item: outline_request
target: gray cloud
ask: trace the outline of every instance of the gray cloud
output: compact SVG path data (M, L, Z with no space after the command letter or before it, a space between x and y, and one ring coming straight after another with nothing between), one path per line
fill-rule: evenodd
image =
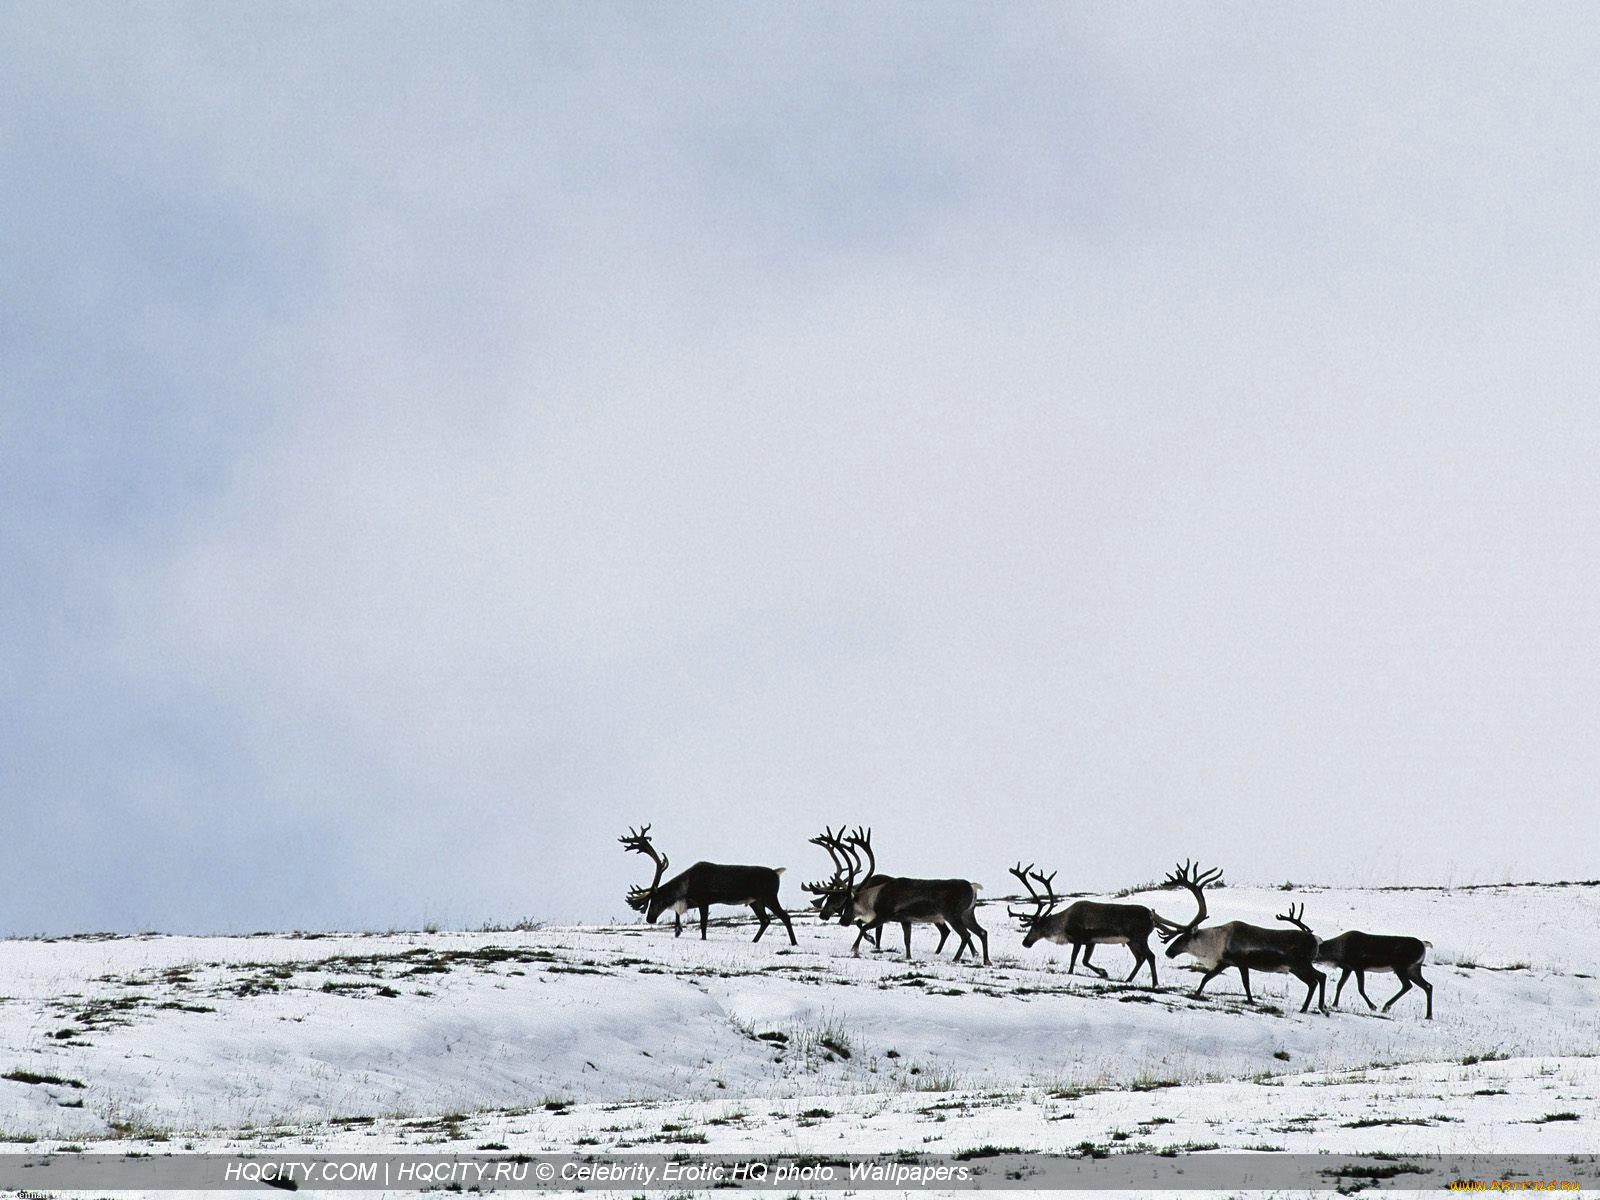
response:
M50 9L7 18L19 95L3 153L36 168L6 201L31 232L11 239L34 369L12 375L16 512L3 535L28 566L8 593L18 726L3 768L21 826L12 866L70 863L15 924L236 926L606 915L635 871L610 840L622 823L651 819L670 853L821 869L804 838L826 818L875 822L887 866L999 882L1016 855L1060 863L1081 887L1139 882L1193 852L1257 880L1435 881L1585 873L1567 828L1593 809L1595 347L1594 32L1575 9L1513 19L1482 12L1173 13L1156 22L1096 8L703 10L667 19L591 7L515 10ZM74 347L132 347L101 362Z

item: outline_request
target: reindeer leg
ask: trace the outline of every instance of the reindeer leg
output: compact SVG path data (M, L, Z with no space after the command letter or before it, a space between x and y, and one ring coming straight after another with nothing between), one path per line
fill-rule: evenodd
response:
M1083 960L1083 964L1087 969L1092 971L1099 977L1103 979L1107 978L1107 974L1102 968L1095 966L1091 963L1091 959L1092 953L1095 947L1095 943L1090 942L1085 945Z
M759 942L770 923L770 918L764 906L759 902L753 902L750 907L759 920L759 926L752 942Z
M789 914L774 900L768 906L776 913L786 929L792 946L797 944L797 942Z
M1193 998L1199 998L1201 995L1206 984L1218 975L1225 969L1221 966L1217 966L1207 971L1203 976L1192 995Z
M1305 1000L1300 1011L1304 1013L1308 1011L1313 997L1321 989L1322 998L1319 1002L1319 1007L1322 1011L1326 1012L1325 995L1326 976L1314 967L1308 966L1294 970L1295 976L1307 985L1307 992Z
M1336 988L1334 1003L1334 1007L1338 1008L1343 987L1346 983L1353 973L1353 969L1349 967L1343 967Z
M912 961L911 942L911 921L902 921L902 925L905 947L906 961Z
M874 938L874 949L878 951L882 950L882 941L884 926L881 922L874 927L875 931Z
M1399 998L1411 990L1413 985L1409 973L1402 972L1399 976L1402 985L1399 991L1383 1005L1382 1011L1387 1012Z
M1147 948L1142 947L1130 941L1129 948L1134 957L1133 967L1123 983L1130 983L1137 974L1144 962L1144 958L1148 952Z
M1433 985L1422 976L1420 964L1409 968L1409 975L1412 980L1425 991L1426 1001L1426 1019L1430 1020L1433 1018L1432 1007Z
M992 965L990 959L987 932L976 920L970 911L964 918L972 931L976 932L982 943L983 949L983 965L988 966Z
M1081 947L1079 943L1074 942L1072 945L1072 950L1069 962L1069 975L1074 974L1079 954Z
M707 940L708 935L709 905L702 905L700 908L700 926L702 941Z
M1369 1009L1376 1009L1377 1006L1372 1002L1365 992L1364 985L1364 969L1357 968L1355 973L1357 982L1358 991L1362 998L1368 1005Z
M674 938L680 937L682 931L681 914L674 910Z
M1253 996L1251 991L1249 971L1247 967L1241 964L1237 968L1241 978L1248 1003L1253 1003Z
M951 916L950 921L959 938L958 945L952 961L960 962L963 954L970 950L975 960L978 953L976 944L972 941L971 932L967 919L959 916Z
M941 955L950 933L950 927L945 923L936 921L935 926L940 935L938 944L936 947L936 956Z
M1148 944L1148 933L1143 940L1136 943L1130 943L1130 949L1135 954L1136 960L1133 969L1125 982L1131 982L1143 964L1148 962L1151 978L1151 988L1158 988L1155 957Z

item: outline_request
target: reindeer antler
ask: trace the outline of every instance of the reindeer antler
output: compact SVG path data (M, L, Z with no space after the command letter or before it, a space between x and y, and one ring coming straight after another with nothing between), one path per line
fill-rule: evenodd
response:
M1306 907L1302 902L1298 907L1291 903L1287 914L1283 913L1275 914L1275 919L1289 923L1308 933L1312 932L1302 919Z
M851 833L846 841L847 846L858 848L864 852L867 858L867 863L860 877L863 881L875 873L875 856L871 843L872 833L871 829L858 825ZM860 865L858 860L858 869Z
M819 880L801 884L802 890L817 896L835 895L849 891L859 866L842 842L846 827L842 824L837 834L826 825L823 833L808 839L811 844L816 844L826 850L834 864L834 878L826 883Z
M668 857L656 850L649 837L650 824L645 824L637 829L630 827L627 833L617 839L628 851L642 854L650 858L656 865L653 881L648 887L634 887L629 889L625 896L626 903L636 911L644 911L655 889L660 883L669 863Z
M1222 880L1223 872L1221 867L1202 872L1199 864L1186 859L1167 875L1164 882L1165 886L1181 886L1191 891L1219 884Z
M636 829L631 826L626 834L617 839L628 851L643 854L658 862L662 862L664 857L655 849L649 835L651 824L647 823Z
M823 833L808 839L809 843L817 845L826 850L834 864L836 874L844 874L847 869L847 863L842 854L842 838L845 832L845 826L841 825L840 830L836 834L826 825Z
M1036 870L1033 863L1024 868L1020 862L1009 870L1023 885L1036 908L1032 914L1007 907L1008 914L1026 926L1031 926L1046 916L1058 901L1053 889L1053 881L1056 871L1047 876ZM1043 885L1046 891L1042 895L1033 887L1034 880Z
M1200 865L1187 859L1166 876L1164 886L1186 888L1196 900L1197 910L1195 917L1185 925L1170 924L1170 929L1158 921L1157 932L1163 941L1170 941L1181 933L1194 931L1206 919L1207 909L1204 893L1206 887L1219 884L1224 876L1221 867L1202 872Z

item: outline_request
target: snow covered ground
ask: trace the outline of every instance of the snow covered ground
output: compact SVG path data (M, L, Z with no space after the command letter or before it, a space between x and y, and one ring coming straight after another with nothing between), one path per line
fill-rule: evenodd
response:
M1600 885L1409 891L1223 888L1212 897L1213 918L1269 921L1291 898L1307 900L1309 921L1326 936L1351 927L1429 938L1437 1018L1427 1023L1416 991L1386 1016L1369 1012L1349 986L1338 1013L1299 1015L1300 986L1286 977L1256 977L1259 1005L1248 1006L1231 974L1191 1001L1196 975L1161 957L1161 989L1117 983L1132 961L1120 948L1098 952L1114 981L1065 975L1066 951L1041 945L1025 953L999 905L982 910L996 961L987 969L932 956L933 934L918 930L916 962L890 952L851 959L849 932L800 918L795 950L776 929L755 946L746 927L714 926L710 942L640 925L464 933L307 936L83 938L0 942L0 1137L33 1150L70 1146L112 1149L167 1143L196 1148L635 1148L772 1152L957 1150L992 1144L1043 1149L1204 1147L1336 1151L1600 1151L1600 943ZM1144 898L1175 917L1189 911L1186 897L1159 891ZM1380 975L1368 987L1380 1004L1396 985Z

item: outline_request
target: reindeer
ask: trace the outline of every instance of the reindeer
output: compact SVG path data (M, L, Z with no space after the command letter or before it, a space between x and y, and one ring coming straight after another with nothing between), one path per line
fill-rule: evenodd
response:
M1432 1019L1432 985L1420 973L1429 943L1410 936L1375 935L1359 931L1348 931L1334 938L1320 942L1315 961L1339 967L1342 971L1336 987L1334 1007L1338 1007L1343 988L1353 972L1356 978L1358 991L1371 1010L1377 1008L1367 995L1364 986L1366 972L1393 972L1401 983L1400 990L1381 1007L1384 1013L1415 984L1424 990L1426 998L1426 1019Z
M1134 967L1124 982L1131 982L1142 966L1148 963L1152 987L1158 987L1155 956L1149 946L1149 935L1158 928L1179 928L1156 914L1148 906L1079 900L1061 911L1054 911L1060 900L1053 891L1054 872L1047 876L1020 862L1010 871L1023 885L1036 907L1032 913L1008 908L1008 913L1019 921L1026 931L1023 942L1024 950L1041 940L1072 945L1069 975L1074 973L1081 948L1084 966L1105 980L1108 973L1090 962L1094 946L1105 944L1125 944L1134 956ZM1043 894L1034 889L1034 881L1043 886Z
M629 851L642 854L655 861L656 867L651 886L630 888L625 899L631 908L645 914L647 922L653 924L661 913L670 908L674 915L674 938L681 936L681 916L691 908L699 909L701 938L706 941L710 905L748 905L760 921L754 940L758 943L770 924L770 913L775 913L786 929L792 946L797 944L790 918L777 900L782 868L715 864L701 860L665 883L661 881L670 860L652 846L648 824L636 830L632 829L618 840Z
M816 881L802 884L804 890L818 897L814 904L821 920L826 921L838 916L840 925L848 924L844 914L850 895L859 888L876 887L892 878L875 872L875 856L871 844L871 830L858 826L846 842L845 828L842 824L838 834L826 827L824 833L808 840L827 850L834 863L835 871L833 879L827 883ZM932 922L941 935L935 953L941 954L951 928L941 920ZM860 923L853 953L858 955L860 945L867 933L865 924ZM880 923L875 929L874 948L881 949L883 927ZM905 937L909 943L911 920L901 921ZM863 873L862 852L868 860Z
M1202 873L1197 865L1186 862L1167 875L1166 885L1185 887L1196 899L1197 915L1186 925L1158 926L1159 935L1168 945L1166 955L1171 959L1184 952L1197 960L1206 970L1192 996L1200 996L1206 984L1229 966L1238 969L1247 999L1253 1004L1249 970L1292 974L1308 987L1301 1013L1308 1011L1313 995L1319 995L1319 1008L1325 1012L1325 975L1313 965L1318 949L1317 937L1301 922L1304 906L1276 916L1299 927L1293 930L1269 929L1237 921L1200 929L1208 913L1203 889L1222 881L1221 868Z
M842 924L862 924L862 935L879 932L884 924L895 922L903 926L907 960L911 959L910 925L914 923L948 925L956 931L960 939L954 957L957 962L967 948L978 954L971 935L975 933L982 940L984 965L990 965L986 932L975 919L978 885L966 880L950 879L935 880L898 877L880 877L877 883L870 877L848 893L842 916ZM869 840L858 829L846 843L866 850ZM859 936L854 953L859 954Z

